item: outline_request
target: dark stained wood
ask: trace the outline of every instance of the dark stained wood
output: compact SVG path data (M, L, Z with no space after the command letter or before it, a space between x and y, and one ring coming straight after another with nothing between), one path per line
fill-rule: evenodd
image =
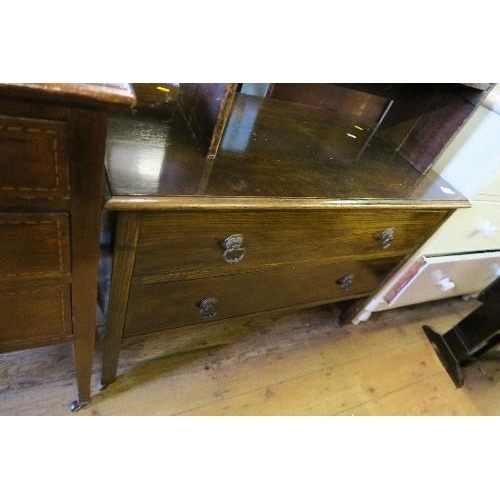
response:
M39 278L58 277L68 279L71 270L70 255L69 218L67 214L23 214L19 213L11 214L0 213L0 281L15 281Z
M0 206L2 211L7 212L5 211L38 212L69 212L70 208L70 202L69 198L59 199L28 198L4 196L0 196Z
M281 83L271 84L265 99L280 99L332 112L335 116L322 121L323 134L328 133L329 129L336 126L336 122L350 122L366 132L360 133L359 129L350 132L360 140L350 142L349 147L356 147L359 155L364 154L365 149L377 135L379 126L384 127L394 154L399 155L419 172L425 172L451 138L456 133L490 89L490 84L477 85L420 83L416 84L375 84ZM222 133L234 115L231 103L237 88L236 84L182 84L179 106L189 126L204 148L211 144L208 154L209 159L215 158ZM246 120L255 118L253 110L246 110L245 116ZM228 101L226 112L222 113L223 101ZM396 131L388 130L387 124L396 125ZM237 142L242 143L244 134L239 133ZM227 98L220 96L225 85ZM348 152L347 158L353 160L352 151ZM337 149L337 154L346 152Z
M227 122L231 112L236 93L236 84L229 84L226 88L223 96L215 124L214 124L212 135L207 155L207 159L212 160L215 158L219 148Z
M441 207L468 206L467 200L451 186L433 172L424 177L405 161L398 157L382 141L374 140L359 159L353 158L358 150L347 133L355 130L352 124L341 124L325 129L325 121L332 120L332 113L316 108L278 100L239 95L236 99L218 154L213 163L206 161L204 154L181 123L166 123L150 117L113 117L110 121L106 166L111 185L112 202L114 196L128 196L132 206L140 196L167 198L193 196L203 202L203 197L239 199L242 204L268 200L279 206L280 199L294 198L297 203L314 203L324 200L355 204L386 201L404 206L432 202ZM179 198L179 207L183 202L183 198Z
M140 214L136 212L128 212L121 215L118 219L114 246L116 257L113 262L112 277L110 295L110 306L107 319L106 334L103 347L103 363L101 383L104 387L115 379L123 330L126 316L130 284L138 236Z
M287 83L276 83L268 96L272 98L290 101L329 110L351 119L372 127L376 124L389 103L390 99L376 94L327 83L303 83L299 84Z
M458 130L462 127L466 120L473 112L479 101L474 104L464 90L469 90L469 94L481 95L484 93L468 89L464 89L459 86L423 84L402 87L397 102L392 108L381 128L381 137L394 147L396 151L420 172L425 173L432 163Z
M399 151L404 145L406 140L410 135L419 120L423 115L433 94L432 89L426 86L412 86L408 87L400 88L397 98L397 104L393 105L391 111L386 117L379 130L379 137L395 151Z
M72 288L74 348L76 373L80 404L90 401L90 381L94 349L98 270L100 225L104 175L104 160L107 119L105 111L73 109L71 113L70 130L71 170L71 190L72 194L71 215Z
M299 265L277 270L238 274L230 276L220 276L201 279L131 287L124 336L134 335L207 321L200 314L200 303L207 298L216 298L218 302L214 319L221 319L300 305L304 306L352 298L372 291L398 260L393 258L363 261L347 261L333 265ZM352 275L352 286L343 290L340 283L348 275Z
M425 172L454 135L461 127L490 89L492 84L304 84L275 84L270 96L337 111L341 114L349 115L372 128L386 108L388 112L381 124L385 130L384 135L399 154L421 173Z
M298 211L284 211L178 212L148 212L143 214L134 271L134 280L145 282L192 278L246 272L280 265L325 259L339 259L351 254L355 258L402 256L423 242L434 228L444 220L447 211L404 211L400 209L384 210L374 208L370 210ZM246 255L240 262L232 264L225 262L222 242L232 234L243 234ZM382 248L380 235L387 228L394 228L394 240L387 249Z
M0 352L15 350L50 343L65 341L70 339L72 331L70 291L69 284L49 287L44 285L27 289L23 285L9 290L0 290Z
M445 95L435 94L429 102L425 112L406 139L405 143L398 151L419 171L423 173L428 169L444 147L461 127L474 110L475 106L452 94Z
M399 86L356 85L289 87L271 86L271 93L284 99L237 95L227 116L218 121L226 127L213 162L205 155L208 141L218 108L215 87L205 87L210 105L203 103L202 84L181 85L179 103L186 120L163 120L145 116L115 116L110 120L106 164L111 193L105 207L117 210L118 224L127 227L134 216L133 231L122 231L114 251L114 272L109 311L116 310L103 359L103 384L114 381L121 344L145 335L204 322L353 299L371 294L382 281L458 207L468 205L467 199L432 171L425 176L398 152L418 129L418 121L430 102L427 96L408 108L409 122L389 119L389 113L400 96ZM231 254L241 261L230 263L224 257L224 242L230 236L240 241ZM380 129L386 118L393 128ZM382 244L384 231L389 244Z
M158 113L166 118L171 118L176 106L179 90L178 84L166 83L133 83L132 86L136 95L137 101L135 105L136 109L146 110L150 112Z
M0 267L5 274L0 281L0 292L10 298L3 301L0 325L1 349L9 351L65 341L73 344L78 392L77 407L90 400L90 380L95 341L97 278L101 208L103 201L104 155L107 126L106 107L112 104L131 104L128 86L112 85L0 84L0 124L4 124L4 131L0 133L0 151L2 155L0 175L0 203L1 222ZM9 301L16 301L12 307Z
M353 210L377 207L378 208L426 209L450 210L450 203L444 200L420 199L415 195L415 200L381 200L379 204L375 199L339 199L317 198L282 198L264 197L258 198L248 197L180 196L165 197L151 196L132 196L114 196L106 201L105 208L116 211L138 210L142 211L181 210L217 210L228 211L245 209L280 210L330 210L340 210L348 208ZM468 208L472 205L467 199L453 200L453 208ZM430 184L424 182L419 186L424 195L430 192L424 188ZM439 183L433 186L434 191L438 191L440 187Z
M53 98L68 103L73 103L96 104L133 106L136 102L135 94L131 85L127 83L0 83L0 91L4 94L8 94L18 97Z
M4 92L0 90L0 113L4 124L10 124L22 130L12 130L5 136L0 129L0 145L3 155L0 159L0 175L1 183L6 189L0 189L0 211L12 210L25 212L30 211L52 212L57 211L69 211L69 197L71 193L69 182L68 130L69 108L61 104L56 104L39 101L23 101L5 98ZM48 131L40 133L29 131L27 127ZM40 135L52 137L43 139ZM56 145L54 139L58 139Z
M184 83L180 85L178 104L181 113L190 129L201 145L208 158L213 160L217 151L235 95L237 84L217 83Z
M20 117L0 116L0 193L2 197L14 196L28 198L67 198L69 194L69 169L67 155L67 137L66 122L43 120Z

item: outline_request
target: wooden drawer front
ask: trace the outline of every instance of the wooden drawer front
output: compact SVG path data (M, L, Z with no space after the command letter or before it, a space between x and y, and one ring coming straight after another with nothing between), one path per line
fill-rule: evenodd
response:
M33 278L53 277L69 275L70 271L69 224L69 218L67 214L0 214L0 281Z
M428 254L471 252L500 249L500 204L493 202L478 202L474 201L471 208L465 209L458 209L435 234L425 247L425 252Z
M443 219L447 212L441 211L359 210L308 211L214 212L209 213L197 212L144 213L139 238L133 274L137 277L151 277L150 282L172 279L200 277L218 274L230 274L248 270L257 270L267 265L355 256L360 258L403 255L423 241ZM230 253L229 257L242 257L238 263L226 263L222 244L227 237L239 234L243 236L244 255L238 251ZM384 250L381 238L386 229L393 231L393 241ZM149 282L146 279L136 281Z
M69 171L67 149L67 125L63 122L23 118L0 116L0 196L9 196L35 198L69 198Z
M34 343L67 338L72 334L69 284L64 286L42 287L31 290L20 288L16 290L0 291L0 350L6 350L17 347L21 348L25 345L33 346Z
M326 302L363 295L371 292L394 266L399 259L387 258L361 262L353 261L328 265L309 266L305 265L283 268L267 272L257 272L202 279L131 286L126 318L125 336L144 333L207 321L207 320L228 318L268 310ZM217 302L216 315L211 318L210 298L215 298ZM205 299L209 299L208 303L202 304Z

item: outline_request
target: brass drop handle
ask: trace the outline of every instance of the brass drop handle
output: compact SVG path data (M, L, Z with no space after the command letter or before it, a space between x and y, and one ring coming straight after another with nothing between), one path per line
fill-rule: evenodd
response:
M354 275L349 274L342 277L336 280L336 284L339 285L342 290L345 291L349 290L353 285L354 279Z
M242 234L234 234L229 236L222 242L222 246L225 250L223 253L223 257L226 262L230 264L238 263L242 261L246 254L246 250L244 246L244 238Z
M216 317L217 313L218 300L214 297L209 297L204 299L198 304L199 308L199 312L200 316L204 319L212 319Z
M391 245L394 239L395 228L391 227L385 229L379 234L378 239L379 240L381 245L384 250L389 248Z

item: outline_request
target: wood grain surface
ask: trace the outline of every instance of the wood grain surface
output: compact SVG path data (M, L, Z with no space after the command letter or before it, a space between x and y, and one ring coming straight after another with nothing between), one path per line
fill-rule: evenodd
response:
M347 261L325 265L317 264L289 266L276 270L272 270L165 283L132 286L130 292L124 332L125 336L167 329L211 320L202 316L201 302L208 298L215 298L218 302L213 320L242 316L254 313L294 307L305 307L316 304L350 299L369 293L376 287L400 259L394 258L382 258L363 261ZM353 283L344 289L341 282L349 275Z
M467 205L467 199L432 171L424 177L380 140L373 140L360 157L355 157L362 148L363 133L357 130L352 122L341 121L331 112L309 106L270 99L264 100L253 96L237 95L216 159L212 162L207 161L203 151L182 122L166 122L156 117L115 115L110 121L106 164L112 195L107 206L113 206L113 197L119 197L123 205L128 201L132 207L148 196L153 201L158 198L169 199L176 198L180 207L184 197L211 198L241 199L242 204L261 200L265 202L294 199L303 203L319 203L323 200L357 203L394 203L401 206L423 204L453 207ZM357 137L353 140L348 133Z
M188 211L180 212L142 213L141 227L133 275L135 280L145 282L238 273L286 264L308 261L332 260L347 256L358 259L377 257L403 256L421 243L445 219L446 211L428 211L373 210L294 211L256 211L210 212ZM224 258L224 240L232 234L241 234L244 239L245 256L239 263L229 264ZM395 237L388 248L383 249L380 238L386 228L393 228Z
M136 103L136 98L131 84L127 83L0 83L0 91L5 94L9 94L15 97L45 99L53 99L68 103L76 103L110 105L118 105L131 106Z

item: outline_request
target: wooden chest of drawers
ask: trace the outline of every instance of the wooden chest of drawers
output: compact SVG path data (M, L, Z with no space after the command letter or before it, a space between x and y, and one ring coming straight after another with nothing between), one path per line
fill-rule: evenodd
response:
M117 230L109 312L109 322L103 367L103 384L107 385L115 376L118 350L110 343L113 338L119 343L144 334L204 322L237 317L251 314L316 305L361 297L372 293L404 256L423 241L447 216L447 210L406 211L399 209L360 209L302 210L203 210L121 211L117 213Z
M426 236L429 227L434 227L445 215L439 211L416 213L390 210L334 211L267 210L237 211L225 212L145 212L138 215L138 235L124 335L168 328L215 318L223 318L294 306L304 303L312 304L355 296L372 291L397 261ZM211 313L204 312L203 305L208 300L218 304ZM159 312L153 318L149 313L150 308Z
M413 251L458 207L468 207L468 201L435 173L424 176L384 144L370 141L370 129L355 123L336 122L329 128L330 113L306 106L243 97L236 100L215 158L209 161L181 119L168 122L152 115L114 116L109 123L106 163L110 192L105 208L116 217L107 331L104 346L102 382L105 387L116 378L120 346L147 334L200 323L354 299L372 294L390 274ZM359 136L364 143L354 142Z
M313 303L354 296L371 291L402 256L426 237L430 227L435 227L445 216L445 211L407 212L399 210L339 210L330 211L270 210L234 211L142 212L135 215L137 242L130 240L123 243L127 249L135 249L125 333L153 331L214 318L233 316L309 303ZM201 305L205 298L212 296L217 302L221 313L205 314ZM119 214L119 226L123 224L122 218L128 218L129 214ZM151 308L159 313L151 317Z
M75 410L90 400L90 380L94 349L96 306L96 284L99 249L100 214L102 202L107 106L112 103L133 104L133 95L127 87L85 84L7 84L0 87L0 353L62 342L73 343L78 391L78 398L70 407Z
M116 215L116 228L107 331L104 348L102 383L107 386L116 376L120 346L138 339L145 334L206 322L347 300L370 295L405 257L422 243L452 212L454 207L468 205L463 198L451 195L452 200L410 202L389 200L379 203L310 198L280 199L269 197L252 198L248 197L141 195L124 192L139 173L140 164L122 162L122 152L132 146L122 136L125 127L136 129L139 121L119 118L111 121L107 168L112 195L105 206ZM439 178L418 184L423 193L436 193L436 187L451 188ZM141 158L141 141L136 146L135 158ZM196 158L190 161L190 169L196 168ZM151 131L151 123L147 120L145 126Z

